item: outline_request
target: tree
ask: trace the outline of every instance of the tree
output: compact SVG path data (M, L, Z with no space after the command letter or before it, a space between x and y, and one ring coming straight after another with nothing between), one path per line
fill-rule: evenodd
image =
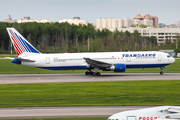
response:
M138 26L141 28L147 28L147 25L142 24Z

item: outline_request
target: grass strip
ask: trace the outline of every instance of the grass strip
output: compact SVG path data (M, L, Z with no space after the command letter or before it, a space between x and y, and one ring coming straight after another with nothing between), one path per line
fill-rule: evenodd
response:
M105 106L128 105L180 105L180 80L167 80L169 81L163 80L165 81L127 81L95 82L73 83L55 83L33 84L12 84L0 85L0 107L15 107L50 106Z
M70 70L58 70L56 71L43 69L37 68L33 68L33 67L31 68L27 66L21 65L19 65L11 63L11 60L7 59L0 59L0 74L44 74L48 73L49 74L54 73L58 74L67 73L85 73L86 70L74 70L76 71ZM158 73L160 72L160 68L147 68L143 69L139 68L137 69L126 69L126 72L124 73ZM180 59L176 59L176 60L177 61L172 64L168 66L166 66L164 72L167 73L176 73L180 72ZM115 73L112 71L99 71L102 73Z

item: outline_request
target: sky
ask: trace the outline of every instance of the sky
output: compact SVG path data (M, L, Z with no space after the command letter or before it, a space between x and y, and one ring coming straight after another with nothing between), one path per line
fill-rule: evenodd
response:
M46 19L51 21L52 22L58 22L59 20L66 19L70 19L76 16L80 17L83 20L89 21L91 23L96 23L96 19L99 18L118 18L122 19L129 18L133 19L133 18L136 14L140 14L144 17L144 14L149 14L153 16L157 16L159 19L159 23L171 24L177 21L180 21L180 0L0 0L0 21L3 21L8 18L8 15L11 15L12 19L20 20L21 19L25 16L29 16L33 20L40 19L38 20Z

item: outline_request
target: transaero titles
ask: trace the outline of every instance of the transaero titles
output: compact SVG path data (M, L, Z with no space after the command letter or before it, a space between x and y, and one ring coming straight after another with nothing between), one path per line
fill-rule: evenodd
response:
M154 53L155 54L148 53L150 54L122 54L122 57L142 57L153 58L157 55Z

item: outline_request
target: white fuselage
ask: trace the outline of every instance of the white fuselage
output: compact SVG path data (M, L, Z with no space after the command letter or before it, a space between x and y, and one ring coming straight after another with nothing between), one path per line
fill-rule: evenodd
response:
M175 61L174 58L171 57L166 53L154 51L148 51L142 52L136 51L138 52L104 52L84 53L70 53L50 54L32 54L27 56L24 54L18 57L27 58L31 60L33 60L36 62L30 62L22 61L21 63L22 65L26 65L32 67L37 67L46 69L57 70L70 70L83 69L87 69L88 65L84 59L82 58L89 58L94 60L112 64L112 65L122 63L126 65L126 68L148 68L159 67L163 67L172 63Z
M178 108L173 106L160 106L160 107L144 108L145 109L134 110L121 112L114 114L107 119L110 120L160 120L164 119L168 120L172 120L174 114L172 113L176 113L176 115L179 115L175 117L180 117L178 112L172 112L168 111L169 109L173 107L177 109L179 109L179 106Z

